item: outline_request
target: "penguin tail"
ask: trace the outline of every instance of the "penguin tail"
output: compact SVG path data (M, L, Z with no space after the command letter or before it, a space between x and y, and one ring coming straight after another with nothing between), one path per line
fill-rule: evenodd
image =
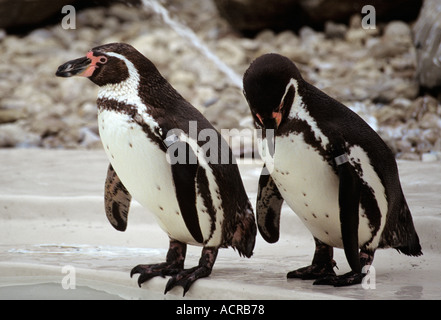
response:
M419 240L418 236L415 231L409 238L410 238L407 244L408 245L394 247L397 251L409 256L420 256L423 254L421 246L419 242Z
M405 202L403 206L402 206L400 214L398 218L400 240L398 245L393 246L397 251L410 256L419 256L423 254L418 235L415 229L409 207Z
M233 235L232 242L232 248L237 249L240 256L246 256L248 259L252 256L255 244L255 241L257 230L256 224L253 211L250 203L248 203L247 208L241 213L237 215L236 229Z

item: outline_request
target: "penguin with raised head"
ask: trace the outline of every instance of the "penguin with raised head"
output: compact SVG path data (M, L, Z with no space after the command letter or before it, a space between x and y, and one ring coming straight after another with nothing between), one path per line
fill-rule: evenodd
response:
M259 231L265 240L272 243L279 239L280 211L284 200L314 236L316 248L311 265L288 273L287 278L317 279L314 283L341 286L361 283L367 269L362 267L371 265L376 248L394 248L407 255L418 256L422 254L418 236L415 230L411 214L402 191L395 159L391 151L375 131L354 112L304 80L293 62L286 57L276 54L266 54L253 61L243 76L244 92L257 128L262 128L260 151L265 164L259 181L256 214ZM336 264L333 258L333 247L343 248L351 270L348 274L337 276L333 269Z
M252 255L257 231L253 211L244 188L238 169L227 143L203 115L180 95L161 75L152 62L130 45L121 43L112 43L92 48L85 57L63 63L55 74L60 77L82 76L88 78L100 87L97 99L99 134L110 163L105 184L105 211L110 222L117 230L124 231L127 225L129 207L132 197L153 213L160 227L168 234L170 241L165 263L138 265L132 269L131 276L139 272L138 285L156 276L171 276L165 288L165 293L177 285L184 287L184 295L196 280L210 275L220 247L232 247L238 250L239 254L248 257ZM198 266L184 270L184 263L187 244L202 246L202 254Z

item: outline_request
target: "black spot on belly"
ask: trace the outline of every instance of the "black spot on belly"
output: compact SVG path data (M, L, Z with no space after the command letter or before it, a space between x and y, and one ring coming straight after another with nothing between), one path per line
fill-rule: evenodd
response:
M157 190L160 191L161 189L162 188L158 185L156 185Z
M163 211L163 207L161 206L159 206L159 208L162 212Z
M326 213L325 216L327 218L329 218L329 214Z
M315 218L317 218L317 217L314 212L313 214L312 212L312 216Z
M130 148L134 147L133 146L132 143L129 143Z
M180 215L178 211L174 212L178 215Z
M304 197L306 197L306 193L302 192L304 193L302 193Z

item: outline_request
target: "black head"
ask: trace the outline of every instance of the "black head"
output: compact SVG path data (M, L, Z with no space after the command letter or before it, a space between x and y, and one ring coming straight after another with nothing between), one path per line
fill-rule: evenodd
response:
M252 63L245 73L243 81L244 93L255 121L256 125L265 129L272 129L276 130L286 119L289 114L296 92L295 88L292 84L292 79L296 80L298 84L303 80L297 68L293 62L287 58L278 54L273 53L263 55L256 59Z
M60 77L82 76L88 78L96 84L100 86L117 83L126 80L130 75L131 68L135 68L137 73L141 70L154 73L158 72L155 66L144 56L131 45L123 43L111 43L96 47L90 50L85 57L69 61L59 66L56 75Z

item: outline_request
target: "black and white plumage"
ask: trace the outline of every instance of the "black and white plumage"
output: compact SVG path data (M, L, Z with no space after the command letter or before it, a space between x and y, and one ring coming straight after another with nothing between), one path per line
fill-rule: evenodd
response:
M260 177L256 210L258 227L261 234L268 242L276 242L279 237L280 210L284 200L312 233L316 243L316 251L311 266L290 272L287 276L308 279L318 279L315 284L329 284L339 286L360 283L363 277L362 268L372 263L376 248L394 248L405 254L415 256L422 254L418 236L415 230L410 212L401 188L396 162L391 151L374 130L357 115L348 108L305 81L292 61L278 54L266 54L256 59L244 74L244 92L257 127L262 128L261 151L265 166ZM345 254L352 270L349 274L337 277L334 272L333 247L344 248Z
M161 75L153 63L128 44L112 43L93 48L85 57L67 62L59 67L56 75L63 77L78 75L87 77L100 87L97 100L99 133L106 153L110 162L105 187L105 210L110 223L117 229L122 231L126 229L129 208L132 197L154 214L158 224L170 237L170 245L165 264L139 265L132 269L131 275L139 272L138 285L155 276L173 275L166 287L165 293L176 285L184 286L184 294L196 279L210 275L219 247L233 246L240 254L248 257L252 255L257 230L252 209L231 151L226 142L203 115L180 95ZM183 269L187 244L203 246L202 255L198 266L190 269ZM203 149L207 141L218 149ZM205 133L203 141L199 141L201 132ZM220 158L226 155L228 161Z

